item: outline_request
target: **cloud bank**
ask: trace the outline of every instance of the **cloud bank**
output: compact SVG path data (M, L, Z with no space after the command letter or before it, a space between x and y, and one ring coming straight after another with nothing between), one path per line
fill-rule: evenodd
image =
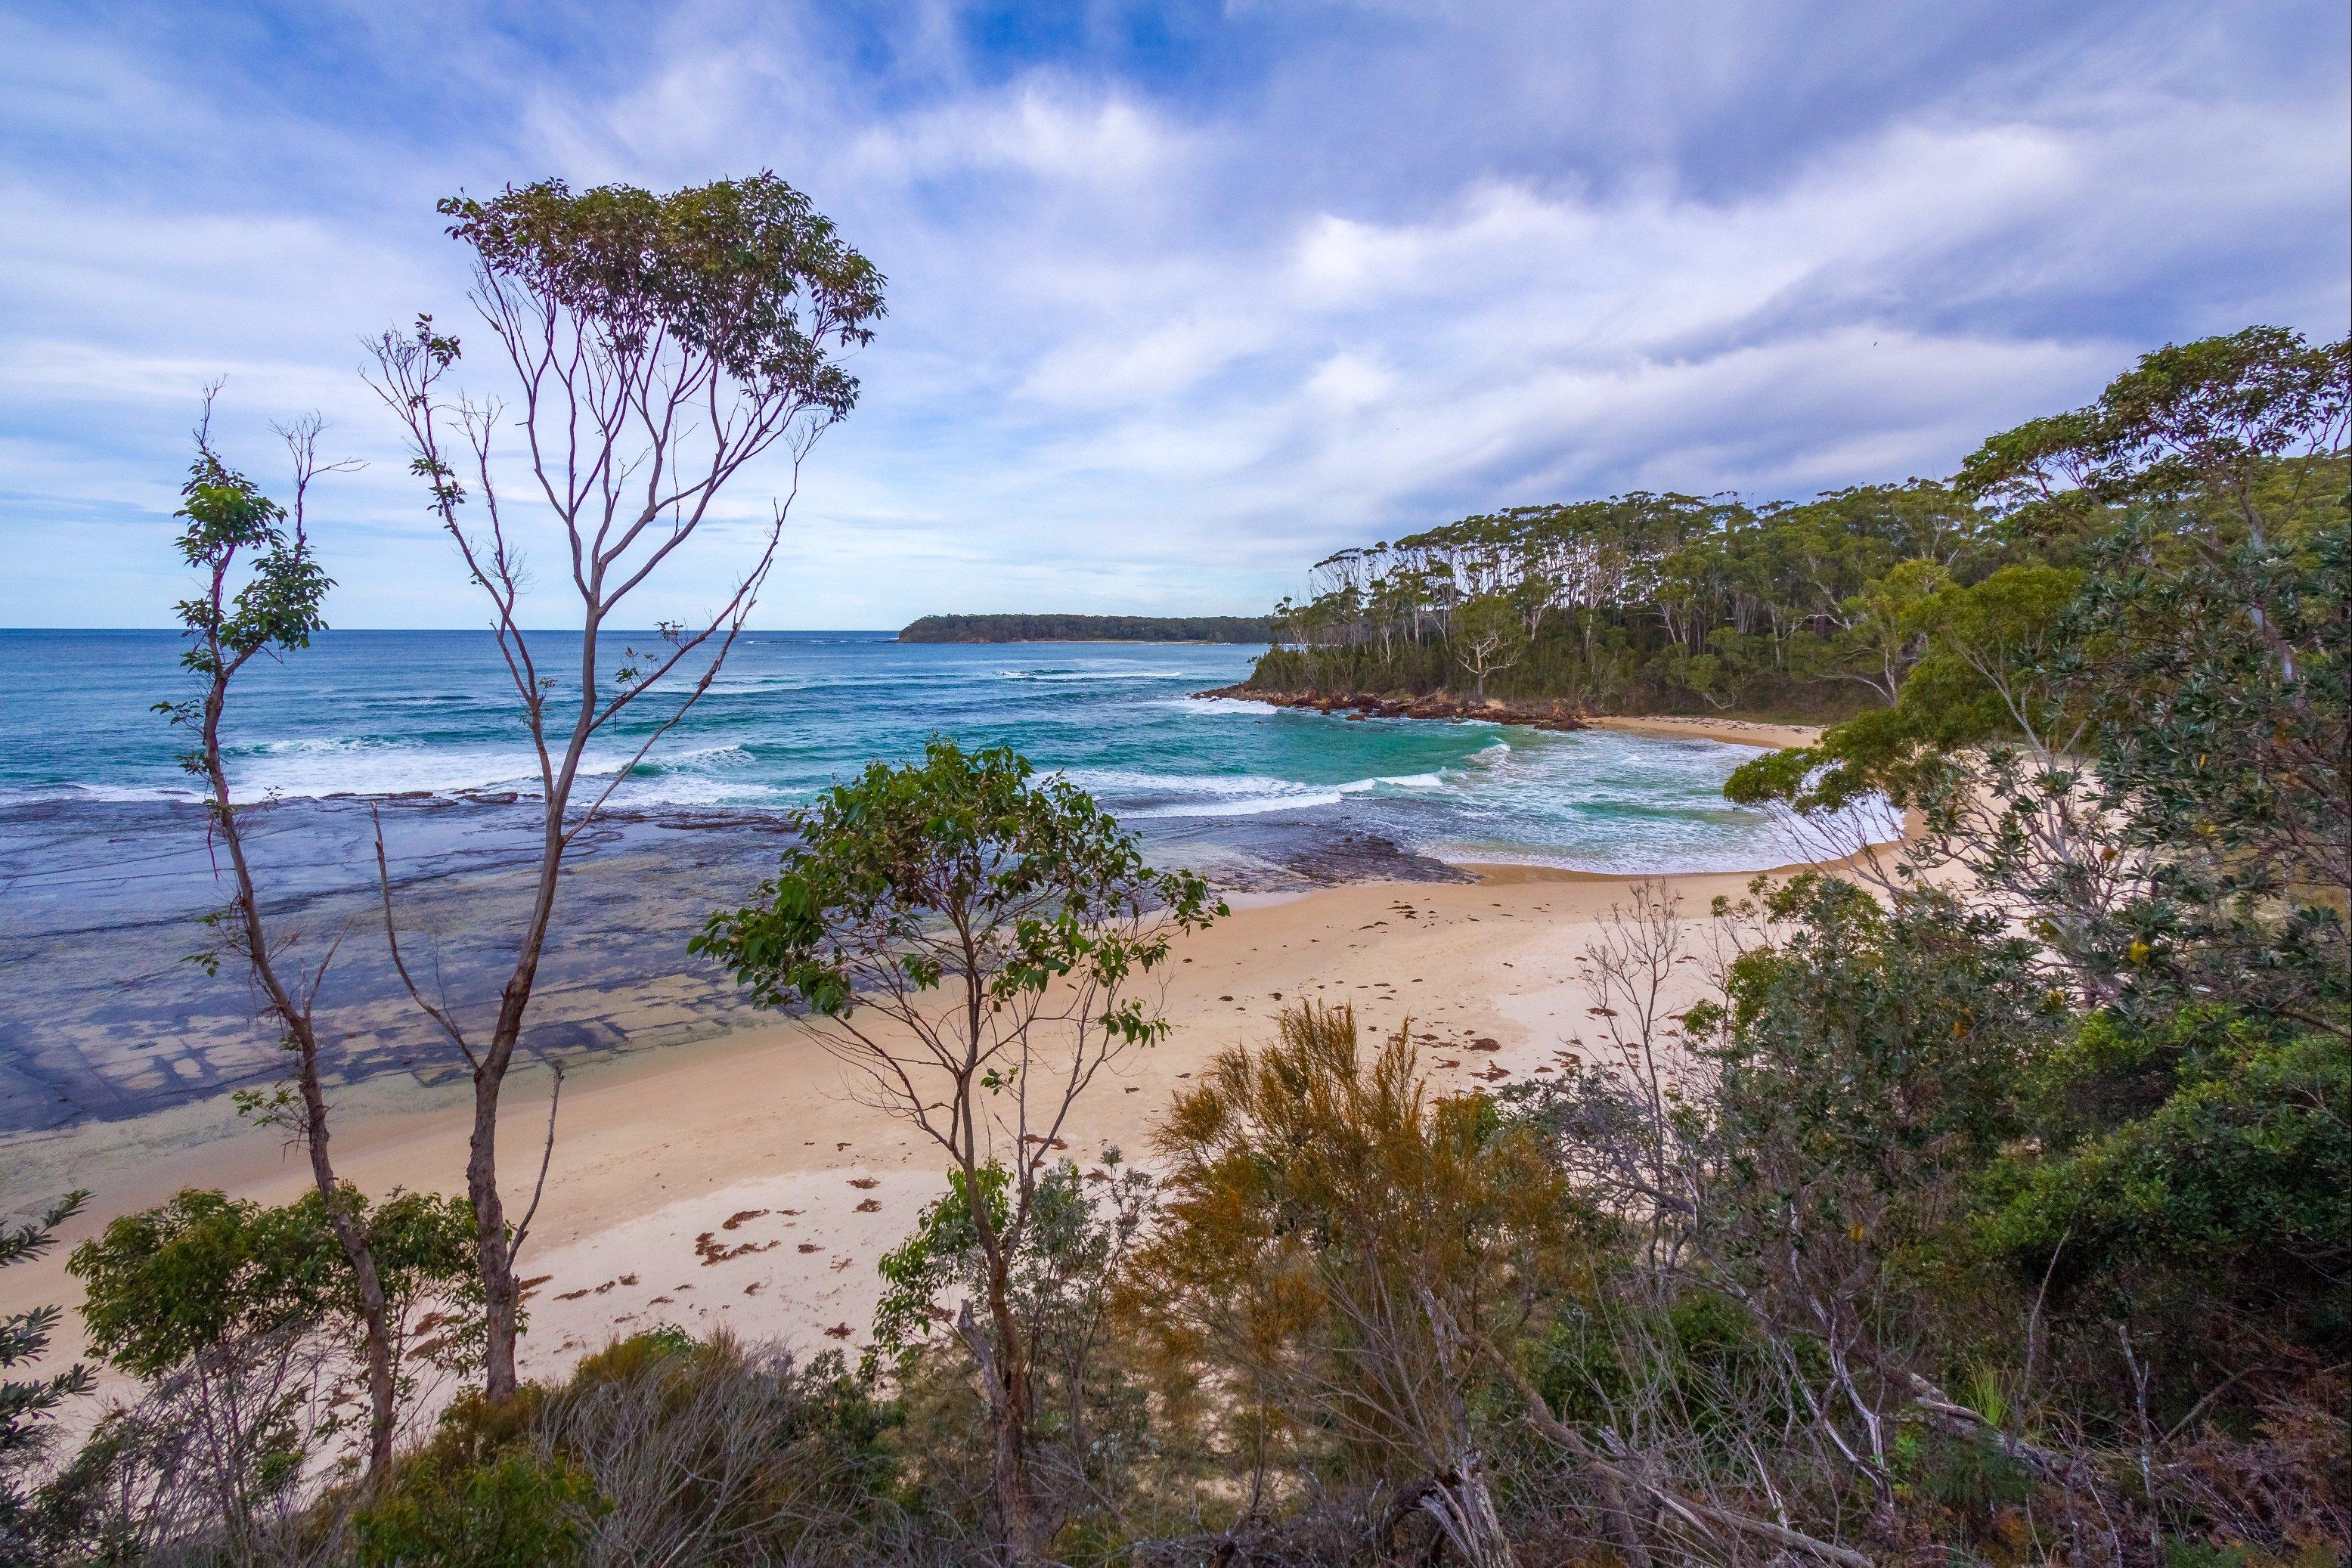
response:
M2165 5L1877 6L1777 3L1627 7L1276 4L1189 7L772 5L108 7L16 9L0 29L0 625L162 625L180 591L168 518L199 388L219 376L230 455L270 476L269 421L319 408L335 452L366 459L322 498L339 626L467 626L481 620L357 371L361 338L427 310L463 331L465 273L432 200L546 175L667 186L769 167L802 186L890 277L890 316L856 364L864 399L810 462L764 625L890 626L930 610L1258 611L1328 549L1491 507L1650 487L1775 496L1950 468L1989 430L2082 399L2145 348L2263 320L2338 336L2352 308L2352 139L2341 5ZM719 530L641 614L688 615L726 586L738 537ZM740 521L764 517L772 472L734 493Z

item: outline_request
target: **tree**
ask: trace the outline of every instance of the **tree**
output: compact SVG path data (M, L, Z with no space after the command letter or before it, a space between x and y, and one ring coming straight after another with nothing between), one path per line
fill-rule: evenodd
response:
M87 1367L79 1363L42 1378L0 1380L0 1556L31 1558L26 1499L16 1483L15 1475L41 1457L51 1433L42 1423L69 1398L89 1393L93 1382ZM28 1221L0 1230L0 1268L26 1261L58 1245L55 1231L79 1212L89 1194L77 1189ZM11 1371L46 1352L61 1310L52 1304L0 1317L0 1372Z
M1861 668L1843 673L1874 688L1890 705L1898 700L1902 680L1915 658L1921 634L1918 619L1919 607L1948 582L1948 574L1939 563L1916 558L1901 562L1859 593L1844 600L1832 616L1843 631L1838 652Z
M608 662L607 632L632 595L706 526L721 494L761 456L781 449L793 475L817 438L851 410L858 387L837 357L867 342L882 309L882 277L801 194L770 173L656 195L623 184L574 193L554 179L509 190L487 202L459 195L439 205L475 261L473 299L517 383L530 489L559 525L581 619L574 666L561 679L520 621L525 579L522 526L499 487L505 405L445 391L461 345L422 316L410 334L388 332L374 345L374 388L403 424L434 511L485 595L538 764L542 826L538 878L492 1022L477 1032L410 984L408 990L472 1069L476 1095L467 1174L489 1331L487 1389L497 1399L515 1391L516 1268L540 1193L510 1226L499 1178L496 1127L503 1086L523 1037L568 849L649 752L707 690L748 620L773 562L790 499L775 503L734 590L709 616ZM586 765L591 742L608 732L623 736L628 761L599 779ZM386 881L386 936L400 956Z
M2341 452L2352 415L2352 339L2315 346L2286 328L2252 327L2238 333L2160 348L2109 384L2096 402L2079 410L2035 420L1988 439L1965 463L1956 482L1962 493L1987 500L2006 511L2013 530L2047 540L2078 532L2107 504L2175 498L2194 492L2222 500L2260 537L2267 526L2257 492L2279 459Z
M1321 1433L1396 1486L1392 1520L1423 1514L1466 1563L1511 1563L1473 1419L1473 1396L1495 1349L1528 1315L1534 1296L1576 1257L1579 1210L1524 1126L1504 1124L1484 1096L1432 1100L1404 1029L1364 1061L1352 1010L1306 1007L1282 1015L1279 1043L1260 1051L1229 1050L1173 1106L1156 1144L1167 1163L1164 1225L1139 1258L1136 1300L1145 1321L1226 1374L1239 1406L1272 1407L1299 1433Z
M1475 679L1475 694L1483 699L1487 677L1517 663L1525 653L1528 640L1528 629L1510 600L1499 595L1487 595L1466 600L1454 611L1451 635L1456 659Z
M1065 1158L1039 1174L1032 1221L1021 1230L1010 1269L1010 1295L1031 1365L1030 1431L1025 1438L1046 1538L1057 1533L1052 1523L1116 1501L1127 1489L1135 1464L1152 1446L1143 1391L1125 1375L1110 1311L1152 1211L1152 1182L1110 1149L1100 1166L1085 1173ZM991 1265L972 1210L976 1194L952 1171L947 1194L925 1208L912 1235L880 1260L886 1289L877 1308L868 1368L891 1361L902 1390L919 1384L940 1347L933 1332L953 1319L938 1304L952 1291L969 1299L985 1298ZM996 1234L1006 1233L1011 1216L1011 1173L995 1162L982 1167L977 1194ZM954 1382L969 1386L959 1367Z
M313 633L325 627L320 610L331 582L312 553L307 531L307 502L311 481L322 471L315 452L320 424L313 418L281 430L294 466L291 511L271 500L246 476L227 467L209 445L210 394L196 433L197 455L183 490L181 554L203 577L202 592L176 606L189 643L181 663L204 683L200 697L156 706L174 723L195 731L195 745L181 758L184 768L204 781L209 829L226 855L231 885L227 905L210 919L223 943L195 957L212 973L225 951L239 958L294 1063L294 1083L273 1093L240 1092L240 1111L289 1125L304 1146L327 1220L350 1263L365 1331L370 1410L367 1484L379 1485L390 1467L396 1420L394 1358L383 1284L363 1233L338 1198L313 1004L332 958L333 945L304 973L291 952L299 939L283 933L274 939L264 912L221 748L233 680L256 656L279 657L307 647Z
M1003 748L972 752L935 738L919 765L875 765L790 818L801 839L748 907L715 913L690 946L728 964L766 1006L806 1005L832 1047L861 1076L880 1106L911 1123L946 1153L980 1259L978 1298L960 1304L954 1330L976 1365L989 1404L997 1523L1011 1554L1033 1560L1045 1545L1027 1455L1034 1346L1022 1317L1016 1272L1041 1217L1041 1181L1078 1099L1125 1052L1157 1042L1168 1027L1137 988L1169 955L1173 939L1225 912L1197 874L1149 869L1130 836L1083 792Z
M192 1188L155 1208L119 1217L72 1253L68 1270L84 1283L83 1315L93 1351L150 1385L138 1408L112 1416L82 1460L69 1490L124 1493L142 1499L133 1524L155 1542L218 1531L233 1551L253 1551L274 1517L294 1510L317 1442L339 1430L333 1413L354 1360L373 1375L379 1332L393 1350L392 1376L404 1385L413 1357L455 1373L478 1369L482 1336L464 1325L478 1321L478 1295L469 1256L470 1215L461 1200L398 1193L375 1207L345 1186L276 1208ZM374 1304L362 1301L341 1233L357 1232L373 1266Z

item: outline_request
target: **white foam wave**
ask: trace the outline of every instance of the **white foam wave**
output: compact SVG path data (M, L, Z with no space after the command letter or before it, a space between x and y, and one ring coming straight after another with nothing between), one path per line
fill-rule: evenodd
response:
M1197 713L1244 713L1265 714L1276 713L1285 710L1276 705L1257 700L1223 697L1187 697L1166 700L1154 705Z
M379 795L508 791L536 796L541 788L536 754L520 746L417 746L371 737L322 737L259 745L231 763L232 783L243 794L315 798L333 795ZM616 797L648 804L702 804L772 799L790 793L770 784L718 777L757 764L754 754L740 743L722 743L665 752L658 750L641 763ZM614 749L592 752L583 760L582 773L586 780L608 780L629 765L635 752Z
M1121 810L1117 815L1126 819L1150 819L1185 817L1223 817L1251 816L1294 810L1325 808L1339 805L1344 797L1337 789L1269 796L1176 804Z
M1407 774L1385 775L1353 782L1339 786L1343 794L1367 793L1383 785L1406 789L1432 789L1444 787L1446 782L1444 771Z
M1026 683L1115 683L1160 682L1173 679L1200 678L1175 671L1101 670L1045 668L1026 670L1001 669L994 672L997 679Z
M1129 770L1080 768L1065 773L1070 782L1102 798L1121 817L1142 819L1186 816L1230 816L1335 806L1348 797L1367 795L1385 788L1412 791L1443 788L1447 782L1443 773L1380 775L1332 784L1311 784L1261 775L1160 774Z
M816 683L808 679L791 677L759 676L741 678L721 678L714 680L708 689L708 696L758 695L776 692L807 690Z
M0 805L33 804L56 801L83 801L131 803L164 801L191 802L204 799L203 792L188 787L123 785L99 784L64 783L0 789Z

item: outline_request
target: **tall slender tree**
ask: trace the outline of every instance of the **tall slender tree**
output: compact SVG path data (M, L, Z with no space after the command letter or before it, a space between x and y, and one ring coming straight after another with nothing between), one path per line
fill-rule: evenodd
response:
M323 1089L315 1001L335 952L333 943L307 969L293 952L298 937L272 930L265 912L223 752L223 735L234 679L257 657L276 658L308 647L331 584L311 550L306 525L310 487L320 472L316 416L280 429L294 468L290 510L223 460L210 444L211 393L195 433L196 455L182 491L180 552L202 578L199 593L175 606L188 642L181 664L202 682L199 695L156 708L195 736L181 762L205 786L208 829L226 863L229 901L210 919L219 945L194 956L215 973L224 953L234 953L251 981L264 1016L278 1028L293 1061L293 1080L274 1093L241 1093L240 1110L290 1127L305 1150L329 1226L351 1268L364 1337L370 1416L367 1478L372 1487L383 1479L391 1463L396 1415L395 1348L383 1282L354 1195L338 1181L331 1152L330 1110Z
M487 1028L472 1026L409 980L386 882L386 933L408 992L468 1065L476 1087L467 1185L475 1214L488 1330L488 1391L496 1399L513 1394L519 1296L515 1269L547 1173L519 1221L510 1222L499 1179L497 1124L505 1080L523 1040L538 971L551 936L563 858L631 772L705 693L745 626L772 567L801 463L822 433L850 412L858 388L838 356L867 342L883 307L881 273L790 184L766 173L658 195L622 184L575 193L556 179L439 205L474 260L473 300L513 379L516 405L449 390L461 345L426 317L376 342L372 384L402 424L434 511L483 594L535 756L543 816L538 877L514 936L512 964ZM719 495L770 453L784 458L788 485L748 547L735 587L708 616L614 656L607 641L633 595L711 522ZM526 512L544 508L559 533L581 624L568 656L522 628L525 521L499 483L509 461L498 442L519 436ZM600 774L587 766L590 743L607 733L626 736L625 763Z

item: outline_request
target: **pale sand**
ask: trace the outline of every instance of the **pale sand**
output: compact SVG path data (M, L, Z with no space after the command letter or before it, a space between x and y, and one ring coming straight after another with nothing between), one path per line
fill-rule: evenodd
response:
M663 1321L785 1339L807 1348L864 1343L879 1286L874 1264L942 1189L942 1157L910 1129L854 1098L843 1068L803 1023L782 1018L716 1040L633 1054L574 1068L565 1086L550 1181L521 1270L538 1285L523 1352L527 1373L547 1376L617 1333ZM1071 1125L1069 1155L1092 1166L1108 1145L1148 1158L1150 1129L1176 1089L1223 1048L1266 1040L1281 1008L1298 1000L1355 1004L1371 1038L1410 1016L1426 1064L1440 1085L1522 1082L1578 1046L1592 1000L1577 973L1584 946L1634 879L1492 867L1479 884L1370 883L1337 887L1280 900L1255 900L1178 946L1164 993L1170 1038L1129 1057L1090 1091ZM283 1203L305 1190L308 1166L273 1133L223 1131L232 1121L217 1102L133 1124L92 1127L14 1152L37 1156L7 1173L12 1202L26 1201L28 1183L92 1187L91 1209L65 1232L68 1246L115 1216L195 1185ZM346 1092L333 1132L340 1172L372 1194L397 1186L460 1192L468 1110L464 1085L426 1091L404 1082ZM547 1114L548 1077L532 1068L509 1079L500 1137L510 1194L527 1194ZM0 1311L77 1298L59 1250L0 1273ZM1753 872L1663 879L1694 917L1716 896L1744 892ZM758 1249L705 1263L696 1243L707 1232L716 1247ZM77 1349L79 1319L68 1313L60 1348Z
M1709 717L1632 717L1601 716L1589 720L1592 727L1614 730L1628 733L1665 738L1700 739L1771 749L1809 746L1820 736L1821 726Z

